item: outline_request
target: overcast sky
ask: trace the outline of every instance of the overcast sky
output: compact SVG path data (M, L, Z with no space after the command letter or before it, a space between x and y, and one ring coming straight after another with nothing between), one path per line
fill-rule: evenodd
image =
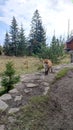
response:
M22 22L25 32L26 36L28 36L30 29L30 25L33 15L33 14L37 8L42 19L43 26L45 27L46 31L47 38L49 39L53 36L54 32L55 29L55 34L58 38L61 34L62 35L66 37L67 36L68 28L68 18L70 21L70 31L73 30L73 0L0 0L0 44L2 44L4 40L4 37L7 30L9 32L10 25L11 25L12 18L14 15L17 21L19 26L20 26Z

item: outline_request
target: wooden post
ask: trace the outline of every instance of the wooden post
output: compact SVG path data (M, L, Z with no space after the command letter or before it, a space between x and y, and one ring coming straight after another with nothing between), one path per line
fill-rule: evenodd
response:
M73 53L71 53L71 63L73 63Z
M72 64L73 62L73 51L68 52L70 53L70 59L72 60L70 60Z

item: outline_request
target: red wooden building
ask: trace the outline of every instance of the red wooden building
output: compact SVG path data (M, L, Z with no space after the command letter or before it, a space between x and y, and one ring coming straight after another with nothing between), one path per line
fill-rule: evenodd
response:
M69 38L68 39L66 42L65 46L65 50L69 51L73 51L73 36L72 36Z
M73 36L72 36L69 38L68 39L66 42L64 50L65 49L68 53L69 51L69 53L71 57L71 64L73 61Z

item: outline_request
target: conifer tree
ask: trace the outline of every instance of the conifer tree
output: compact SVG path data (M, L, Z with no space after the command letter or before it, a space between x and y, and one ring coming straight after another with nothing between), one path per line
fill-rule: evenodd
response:
M6 55L10 55L10 38L8 32L6 32L5 36L4 47L3 45L4 51L5 56Z
M64 50L63 47L64 47L60 40L55 37L55 34L52 38L52 41L50 46L50 50L48 51L50 51L49 56L52 60L53 62L57 63L59 61L59 57L62 56L64 51L62 50Z
M21 76L16 76L15 74L15 70L13 66L13 63L11 61L6 64L6 69L3 74L1 83L3 87L4 87L6 92L7 92L13 88L14 86L13 85L17 83L18 81L19 83L20 77Z
M12 22L10 27L10 31L11 43L11 55L17 56L18 46L18 41L19 43L18 39L19 41L18 36L19 32L18 31L18 27L17 22L14 16L13 17Z
M33 17L32 18L31 24L31 28L29 37L31 45L32 53L36 54L39 53L42 46L43 44L45 47L46 43L46 34L44 28L42 24L42 21L38 11L37 9L34 13Z
M19 39L18 50L18 54L19 56L23 56L26 55L26 39L24 33L23 25L21 25L21 28L19 34Z

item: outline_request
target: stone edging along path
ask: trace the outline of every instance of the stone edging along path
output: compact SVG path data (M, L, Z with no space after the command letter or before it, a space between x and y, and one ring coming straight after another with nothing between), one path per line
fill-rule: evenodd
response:
M38 73L40 72L38 72L33 74L29 74L23 75L21 77L21 82L17 84L13 90L10 90L8 94L5 94L0 97L0 111L4 111L8 114L11 114L16 112L20 110L21 107L27 104L32 96L45 95L46 95L48 90L50 87L50 83L54 80L56 73L60 70L65 67L72 67L73 65L73 63L69 64L66 64L60 65L53 67L54 73L49 73L48 76L45 76L43 72ZM4 125L0 125L0 130L4 130Z

